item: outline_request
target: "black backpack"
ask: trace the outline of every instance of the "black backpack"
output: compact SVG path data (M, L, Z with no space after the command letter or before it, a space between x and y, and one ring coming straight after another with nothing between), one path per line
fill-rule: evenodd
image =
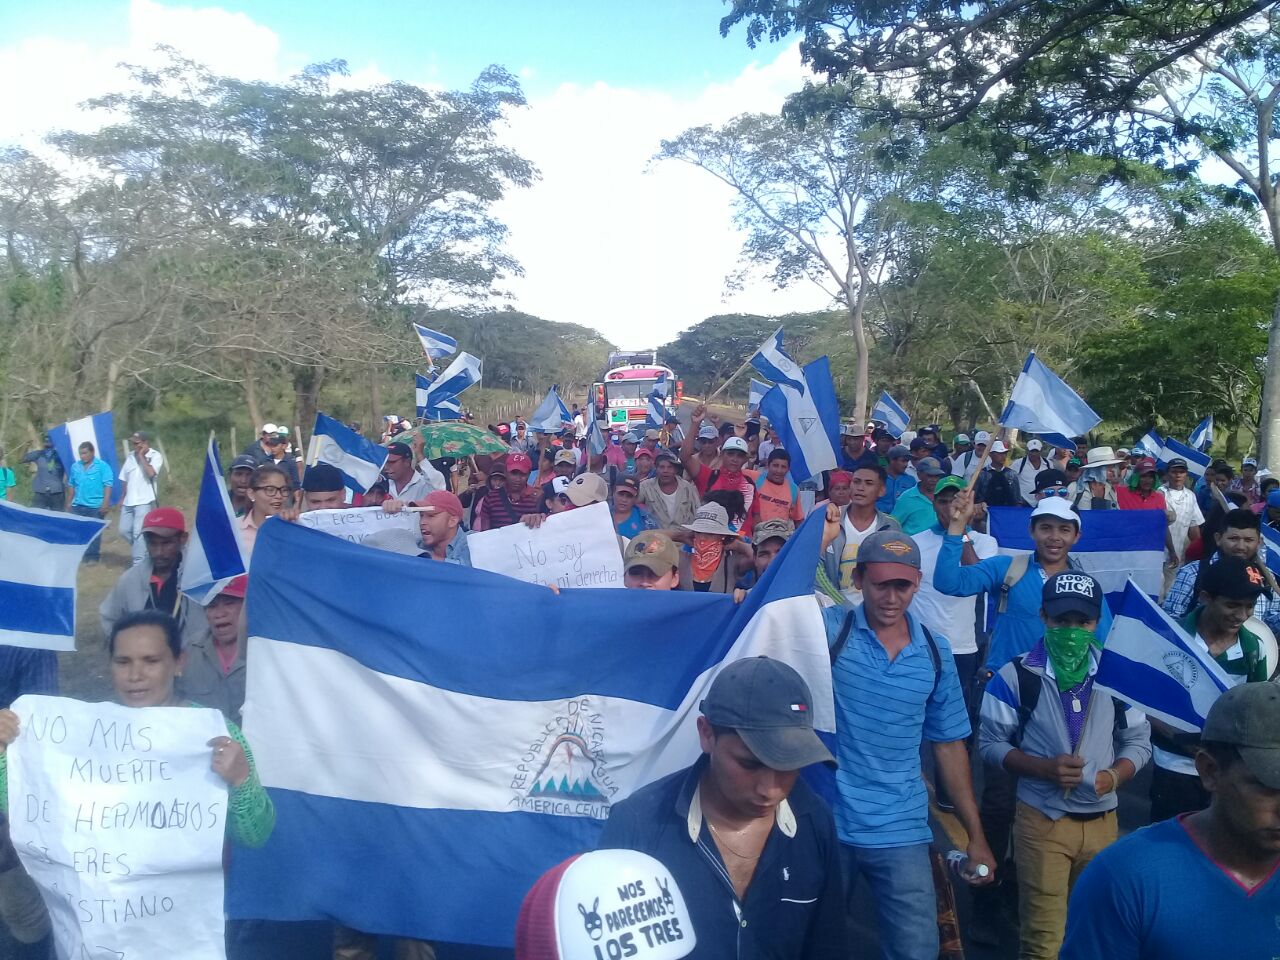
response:
M1012 741L1015 747L1021 747L1026 728L1038 704L1042 688L1042 678L1024 665L1022 658L1018 657L1013 661L1016 673L1019 700L1017 729ZM1112 696L1114 718L1113 731L1118 731L1127 728L1127 704Z

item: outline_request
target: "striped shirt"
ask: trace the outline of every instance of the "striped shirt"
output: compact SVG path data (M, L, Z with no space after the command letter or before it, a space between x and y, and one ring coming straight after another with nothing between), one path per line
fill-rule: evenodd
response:
M874 848L900 847L928 843L933 838L928 824L927 794L921 774L920 753L922 741L949 742L964 739L972 732L949 642L935 633L942 671L935 671L927 640L917 619L908 612L911 640L892 662L867 622L864 606L853 610L855 619L849 637L832 669L838 735L835 816L840 841L856 846ZM823 610L830 645L836 642L846 611L840 608Z

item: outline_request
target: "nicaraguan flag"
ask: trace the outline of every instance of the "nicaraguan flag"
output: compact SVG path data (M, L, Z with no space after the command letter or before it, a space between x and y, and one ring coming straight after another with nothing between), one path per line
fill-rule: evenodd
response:
M1158 461L1162 467L1165 461L1164 452L1164 444L1158 433L1153 428L1135 443L1133 450Z
M823 620L811 594L823 520L816 516L800 528L740 606L726 595L625 590L550 590L484 571L373 550L273 518L260 531L253 555L254 587L248 598L249 666L244 728L277 814L275 830L262 850L235 849L226 907L232 917L280 920L335 920L352 928L421 939L510 947L521 900L541 873L574 853L593 848L611 807L644 785L686 766L698 758L697 707L720 667L743 656L768 655L791 663L811 685L815 727L828 736L835 730L829 663ZM423 629L427 622L450 623L448 631ZM608 630L583 630L587 623L608 623Z
M606 439L593 412L588 414L588 428L587 437L590 455L603 455L606 448Z
M803 391L805 387L804 373L800 367L785 351L782 346L784 331L780 328L775 334L765 341L752 357L750 362L762 375L777 384L785 384L798 391Z
M457 342L455 338L414 323L414 329L430 362L454 354L457 350Z
M557 386L553 386L537 409L528 420L528 425L533 431L541 433L560 433L566 423L572 423L572 417L559 394Z
M78 459L79 446L86 441L94 445L97 457L107 463L111 469L114 480L111 490L111 503L118 503L123 495L123 484L119 481L120 464L115 442L112 413L108 411L68 422L52 428L48 432L56 453L69 478L72 466Z
M665 372L660 374L649 394L646 418L646 427L650 429L661 429L665 424L668 418L666 403L669 386Z
M104 520L21 506L8 500L0 500L0 644L29 648L74 651L76 591L78 569L85 550L107 525Z
M1261 526L1262 539L1264 548L1261 552L1263 561L1274 576L1280 578L1280 534L1267 523L1263 522Z
M1184 632L1138 585L1129 583L1120 600L1100 658L1094 684L1183 732L1200 732L1210 707L1232 682L1203 646Z
M418 417L429 420L461 419L460 403L457 398L461 393L482 379L482 361L467 352L461 352L448 367L435 379L424 383L425 378L418 374L416 382L416 402Z
M370 441L338 421L318 412L308 452L307 464L324 463L330 464L342 472L346 486L358 492L363 492L381 478L381 472L388 456L387 449Z
M428 401L428 391L433 380L420 374L415 374L415 404L417 417L421 419L428 419L426 413Z
M749 391L748 412L758 412L762 398L768 391L771 385L751 377Z
M839 408L827 358L823 356L811 362L799 373L803 386L797 390L789 380L780 380L762 398L760 410L778 434L782 447L791 455L791 477L800 483L837 465L836 451L839 447Z
M1086 511L1080 511L1081 537L1070 553L1083 569L1099 580L1113 608L1130 578L1151 595L1159 596L1162 586L1166 520L1163 510ZM1030 534L1028 509L1013 507L991 507L989 511L989 532L997 541L1001 555L1015 555L1034 552L1034 544Z
M195 516L181 566L180 590L204 606L213 600L232 579L247 572L248 562L240 537L239 522L232 507L220 463L216 441L211 437L208 444L206 462L202 476Z
M1042 435L1057 434L1055 446L1059 440L1083 436L1101 421L1100 417L1063 381L1038 359L1032 351L1028 356L999 421L1004 426Z
M1200 452L1207 452L1212 446L1214 437L1213 433L1214 421L1212 414L1203 419L1193 430L1187 442L1189 446Z
M895 437L900 437L907 429L911 419L909 415L886 391L882 392L872 410L871 419L882 422L887 430Z
M1171 437L1165 437L1163 451L1164 463L1176 458L1184 459L1187 463L1188 473L1198 479L1203 477L1206 470L1212 461L1210 456L1182 443Z

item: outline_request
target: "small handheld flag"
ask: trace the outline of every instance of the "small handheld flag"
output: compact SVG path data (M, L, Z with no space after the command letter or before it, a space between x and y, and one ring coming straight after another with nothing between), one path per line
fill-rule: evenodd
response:
M327 463L337 468L344 476L345 485L356 491L363 492L380 479L382 469L388 456L387 449L373 443L336 420L318 412L308 452L307 464Z
M1214 432L1214 419L1212 413L1201 421L1193 430L1187 442L1189 446L1200 452L1206 452L1213 446Z
M414 323L414 328L429 362L454 354L457 350L457 342L455 338Z
M536 432L545 433L560 433L566 423L572 423L572 417L559 395L557 386L553 386L537 409L529 419L528 423L530 428Z
M1063 381L1038 359L1032 351L1028 356L1000 419L1000 425L1038 434L1058 434L1065 439L1082 436L1101 422L1101 418Z
M871 419L884 423L886 429L895 437L901 437L908 427L911 419L909 415L886 391L882 392L872 410Z
M207 605L236 577L247 572L248 562L240 537L239 524L232 507L219 460L217 442L210 436L194 520L181 566L180 590L203 605Z

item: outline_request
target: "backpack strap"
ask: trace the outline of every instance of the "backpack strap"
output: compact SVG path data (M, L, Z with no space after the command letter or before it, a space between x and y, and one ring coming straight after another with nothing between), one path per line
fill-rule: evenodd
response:
M1006 612L1008 603L1008 596L1011 590L1027 573L1030 565L1031 554L1022 554L1013 557L1001 584L997 606L997 613L1002 614Z
M1021 748L1026 728L1038 704L1042 686L1041 677L1026 667L1021 656L1013 660L1016 675L1019 701L1017 727L1012 741L1015 747Z
M931 694L936 691L940 679L942 668L941 655L935 638L927 626L921 623L921 628L927 643L930 658L934 671L934 679L933 690Z
M835 664L848 641L854 622L855 610L851 607L847 611L835 643L831 647L829 653L831 665Z

